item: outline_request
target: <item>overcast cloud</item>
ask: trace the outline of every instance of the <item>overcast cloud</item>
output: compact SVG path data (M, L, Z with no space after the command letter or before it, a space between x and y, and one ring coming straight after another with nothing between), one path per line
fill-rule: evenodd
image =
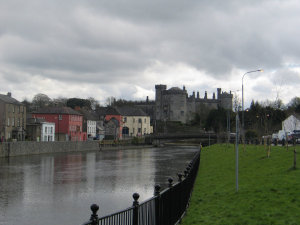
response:
M297 92L300 87L300 28L300 2L296 0L270 0L250 1L230 0L226 1L216 0L184 1L178 0L152 1L130 0L101 1L95 0L77 1L9 0L0 0L0 93L12 92L13 96L19 100L30 99L37 93L47 94L50 98L65 97L93 97L104 103L106 98L110 96L128 99L145 99L147 95L154 100L154 84L165 84L169 87L185 85L190 94L194 91L200 91L200 96L203 96L206 89L210 98L219 86L225 91L241 90L241 77L247 71L263 68L265 73L250 73L245 78L245 98L246 106L253 99L261 101L268 99L272 101L279 97L286 103L295 96L300 96ZM241 97L241 91L237 92Z

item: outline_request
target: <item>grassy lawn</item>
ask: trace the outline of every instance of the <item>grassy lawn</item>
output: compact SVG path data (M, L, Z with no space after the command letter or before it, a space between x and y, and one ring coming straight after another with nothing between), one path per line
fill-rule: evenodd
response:
M293 165L293 147L289 147L288 151L282 147L272 147L269 159L263 146L246 146L244 153L242 145L239 146L239 190L237 194L235 187L235 154L234 145L228 145L224 144L203 148L201 155L201 162L190 205L182 224L184 225L197 224L229 224L259 224L263 225L272 224L289 224L300 225L300 146L297 147L297 170L292 169Z

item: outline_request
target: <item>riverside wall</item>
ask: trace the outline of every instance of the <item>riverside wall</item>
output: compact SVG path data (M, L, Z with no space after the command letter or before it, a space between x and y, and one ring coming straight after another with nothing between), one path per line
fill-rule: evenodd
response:
M121 149L141 147L142 146L138 146L126 145L127 146L119 145L102 145L100 150L99 141L72 142L74 141L62 142L63 141L55 142L31 142L27 141L25 142L6 142L0 143L0 157L9 157L29 155L43 154L52 153L75 152L93 151L106 150Z

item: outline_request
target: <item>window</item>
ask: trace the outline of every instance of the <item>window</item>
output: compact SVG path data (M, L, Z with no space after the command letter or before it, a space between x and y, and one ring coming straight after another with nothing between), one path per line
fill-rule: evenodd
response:
M51 127L50 129L51 135L53 132L53 127Z
M45 127L45 133L47 133L47 127Z
M128 122L127 121L127 117L124 117L123 120L124 123Z
M15 124L15 118L12 118L12 125L14 128Z
M144 123L146 123L146 117L144 120Z
M181 116L184 116L184 111L181 111Z
M135 132L135 128L133 128L133 135Z
M146 132L146 128L144 128L144 135Z
M135 123L135 118L133 118L133 123Z
M141 128L138 128L138 133L141 133Z
M138 123L142 123L142 119L140 117L138 120Z
M18 118L17 124L18 122L17 126L20 127L20 118Z
M59 115L59 120L62 120L62 115Z
M10 118L7 118L7 126L10 126Z
M12 111L14 114L15 110L15 106L12 106Z

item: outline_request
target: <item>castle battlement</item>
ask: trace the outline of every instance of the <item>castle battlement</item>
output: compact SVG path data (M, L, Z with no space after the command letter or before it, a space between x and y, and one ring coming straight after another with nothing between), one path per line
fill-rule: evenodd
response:
M230 93L222 92L220 87L217 90L217 98L214 92L212 98L208 98L206 90L204 96L205 97L201 98L198 90L197 95L194 90L192 95L188 96L188 95L184 85L182 89L178 87L173 87L167 90L167 85L155 85L156 92L155 101L155 116L156 120L179 121L186 123L191 120L195 113L197 113L202 110L206 110L217 109L218 107L222 107L229 110L232 110L232 100L233 96L230 91Z

